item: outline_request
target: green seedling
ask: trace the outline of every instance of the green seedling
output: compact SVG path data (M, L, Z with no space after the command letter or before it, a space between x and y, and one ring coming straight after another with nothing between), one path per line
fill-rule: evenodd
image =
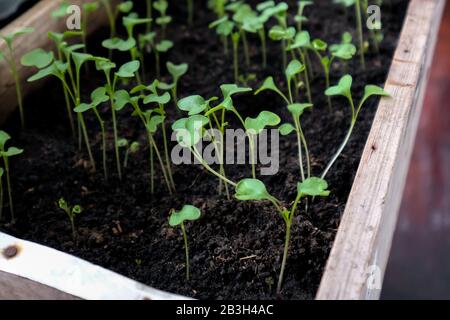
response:
M328 47L327 43L320 39L313 40L311 48L318 58L323 68L324 72L326 85L327 90L330 86L330 69L333 62L335 58L343 60L349 60L353 57L357 50L355 46L351 42L351 37L350 39L350 44L347 37L351 36L347 32L343 37L343 42L340 44L335 44L330 47L331 57L326 52ZM330 111L332 107L330 98L328 100L328 104Z
M113 128L114 142L116 162L117 172L120 180L122 180L121 163L119 151L119 144L118 131L117 116L116 112L120 111L125 105L116 105L116 99L118 90L117 89L117 83L119 79L127 79L134 78L138 71L140 66L140 62L135 60L126 63L121 66L117 72L114 72L114 76L111 75L111 73L117 66L109 60L102 59L96 61L96 66L97 70L104 72L106 80L106 92L109 97L110 105L112 116Z
M145 19L135 18L131 13L128 17L123 17L122 22L127 32L127 39L123 39L116 37L104 40L102 43L102 46L110 50L117 50L123 52L129 52L132 60L140 60L142 66L143 64L143 53L138 50L139 49L137 41L134 35L134 30L136 26L149 23L150 19ZM139 73L136 73L135 76L139 85L142 82Z
M212 10L213 10L217 17L218 21L219 21L224 18L228 21L228 18L225 13L225 6L228 1L229 0L211 0L209 1L208 2L208 7ZM229 32L224 32L230 27L230 23L228 23L228 28L225 23L224 25L220 27L224 29L222 30L217 29L216 32L221 38L223 44L224 50L225 55L228 56L228 37L231 33L230 29ZM226 33L228 34L223 34Z
M131 144L124 138L120 139L119 140L119 146L120 148L124 148L126 149L124 158L123 167L126 168L128 167L129 156L137 153L140 149L140 143L137 141L132 142Z
M0 61L5 60L13 77L15 84L16 91L17 101L19 108L21 122L22 128L25 128L25 117L23 107L23 100L21 82L17 69L17 65L16 61L17 57L15 55L14 40L17 38L34 32L34 29L30 28L23 28L6 35L0 34L0 39L4 40L7 46L7 53L0 51Z
M353 6L355 7L355 13L357 25L359 48L360 60L361 66L365 71L365 58L364 53L365 49L364 40L363 27L361 10L362 10L361 4L361 0L333 0L335 3L340 4L346 7L347 8Z
M161 28L161 35L163 39L166 37L166 33L167 25L171 23L172 19L172 17L168 15L167 16L168 2L167 0L156 0L153 4L153 8L157 11L158 11L160 15L156 20L156 24L160 26Z
M281 2L273 7L268 8L263 11L263 15L273 16L277 19L278 24L272 27L269 32L269 36L272 40L281 42L282 53L283 69L285 69L287 65L287 49L293 40L295 35L296 31L294 27L289 27L287 23L287 16L288 6L285 2Z
M76 216L80 214L83 210L81 206L77 205L73 206L73 207L68 204L62 197L58 202L58 207L66 213L69 219L72 231L72 238L74 242L76 242L78 237L78 234L75 225L75 220Z
M346 98L351 108L351 119L350 126L346 135L343 141L323 172L321 178L325 177L335 162L339 157L347 144L350 138L362 108L367 101L370 97L375 96L387 97L390 95L381 88L377 86L373 85L366 85L364 90L364 94L356 108L355 105L351 90L352 82L352 77L349 75L345 75L340 79L338 84L329 88L325 93L328 96L334 97L335 96L341 96Z
M197 207L190 205L184 205L180 211L175 211L177 210L172 209L170 213L169 224L171 227L175 227L180 226L182 231L184 242L185 251L186 267L186 280L189 281L190 277L190 269L189 252L187 236L185 226L185 221L194 221L199 219L201 215L201 211Z
M217 97L213 97L207 100L200 96L196 95L184 98L177 104L180 110L189 112L190 116L198 115L203 112L207 121L202 124L202 118L198 119L194 119L199 123L201 128L205 125L209 125L209 130L214 128L213 122L223 136L227 125L226 118L226 112L231 112L236 116L245 129L245 121L235 107L232 99L233 95L252 91L252 88L239 87L234 84L224 84L220 86L222 92L223 98L222 102L213 108L210 107L210 102L217 100ZM223 141L216 142L214 138L211 137L216 153L219 158L220 167L218 175L205 166L205 168L214 174L219 178L219 193L221 192L222 186L222 182L225 182L225 189L228 199L229 197L228 184L234 185L226 177L223 161L224 154ZM189 122L185 119L180 119L183 129ZM191 151L195 151L194 155L198 158L199 154L194 145ZM196 134L192 132L193 128L186 128L188 133ZM253 141L249 135L250 146L252 146ZM220 117L216 116L216 112L221 112ZM174 126L177 124L175 122L173 128L175 130Z
M302 27L304 23L308 22L308 18L305 16L304 15L304 11L306 7L314 4L314 2L312 1L305 0L301 0L299 1L298 2L298 9L297 13L294 18L297 25L297 32L301 32L302 31Z
M266 187L262 181L255 179L243 179L237 184L235 196L238 200L245 201L262 201L266 200L271 202L275 207L278 213L283 219L286 231L283 255L277 287L277 292L280 293L282 286L289 248L291 232L291 229L299 202L309 196L328 196L330 192L327 190L328 186L327 182L321 178L311 177L297 184L297 196L290 209L286 209L278 199L273 196L267 191Z
M189 66L187 63L183 63L178 65L176 65L171 62L167 62L166 65L168 71L171 75L173 80L173 82L166 88L171 90L173 100L174 100L175 104L179 103L178 102L178 97L177 93L178 89L178 83L180 78L188 72Z
M65 60L65 56L63 52L63 48L67 47L67 42L66 44L65 39L74 37L81 36L81 32L71 31L67 31L63 33L49 32L48 37L55 43L57 50L57 59L62 62L66 61ZM70 98L66 88L62 85L64 93L65 100L66 110L70 124L71 131L74 139L76 139L77 134L76 133L74 123ZM43 52L41 54L54 54L51 52L47 53ZM33 65L36 67L38 66L35 64Z
M142 95L131 97L129 93L125 90L120 90L115 93L114 97L116 110L119 110L129 104L133 107L134 110L133 115L138 117L141 121L146 129L150 153L150 165L151 187L151 193L154 193L154 153L155 153L160 164L162 174L169 192L171 195L175 190L167 172L167 165L165 165L153 136L157 131L158 127L165 119L165 117L154 110L143 111L138 102L145 97ZM143 90L148 88L141 85L134 88L130 93L142 92ZM170 101L170 94L169 99Z
M74 108L75 113L83 113L92 110L98 120L101 129L102 143L102 151L103 167L105 180L108 180L107 162L106 147L106 138L105 123L97 109L99 105L110 100L105 87L100 87L96 89L91 93L91 101L89 104L85 103L82 103Z
M227 184L234 186L236 186L236 184L225 176L225 171L223 165L223 161L220 161L220 171L218 172L209 166L200 153L195 145L205 136L206 131L205 127L208 126L211 130L213 126L211 118L214 118L217 128L221 127L218 120L210 106L211 101L217 100L217 96L206 100L198 94L181 99L178 104L178 108L183 111L188 111L189 117L179 119L173 123L172 128L176 135L177 142L184 148L187 148L205 169L218 178L220 182L219 187L219 193L221 193L222 186L222 182L225 182L225 188L228 198L229 194ZM221 143L219 147L213 136L211 137L216 153L219 157L219 159L223 159L223 143ZM200 114L204 111L207 116Z
M149 95L143 95L143 105L152 104L156 104L158 107L143 114L148 115L148 119L146 118L147 127L152 133L156 132L155 126L152 122L154 122L156 118L158 122L157 124L161 124L163 138L165 159L167 171L169 179L170 184L173 190L176 190L171 167L171 161L169 155L168 141L167 137L166 128L166 113L165 109L166 105L170 102L171 98L170 94L167 92L159 95L158 88L160 84L158 80L155 80L151 85L147 87L142 89L151 91ZM132 91L135 92L141 88L136 88ZM156 113L157 115L153 117L152 113Z
M160 78L160 54L168 52L173 46L173 42L169 40L161 40L160 42L156 44L154 49L156 65L156 70L157 78Z
M115 37L116 35L116 22L117 18L120 13L127 14L125 13L130 13L133 8L133 1L126 1L122 2L116 6L115 11L111 5L111 0L100 0L100 1L105 8L106 13L108 18L110 29L110 37L111 39Z
M282 135L287 135L294 131L296 132L297 138L300 173L303 182L306 178L303 163L303 148L305 148L307 168L307 177L310 177L310 158L306 139L301 126L300 118L305 110L312 107L312 104L299 103L295 103L292 91L292 85L296 76L304 71L304 66L299 60L292 60L286 68L285 73L286 81L288 85L288 96L285 95L276 85L272 77L267 77L262 85L255 93L255 95L267 90L277 93L284 101L287 105L287 107L292 116L294 126L291 124L284 124L279 128Z
M4 165L4 169L6 176L7 189L9 205L11 217L12 222L16 221L15 220L12 195L10 176L9 158L15 156L22 154L23 150L16 147L9 147L6 150L6 143L12 138L9 134L4 131L0 130L0 155L3 159Z
M245 129L249 139L250 151L250 155L252 167L252 174L253 178L256 178L255 144L256 136L260 134L267 126L277 126L281 120L278 115L272 112L268 111L263 111L255 118L247 117L245 120Z

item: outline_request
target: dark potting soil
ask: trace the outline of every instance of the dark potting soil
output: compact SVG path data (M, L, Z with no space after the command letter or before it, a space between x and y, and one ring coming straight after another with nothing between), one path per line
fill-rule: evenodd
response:
M89 170L87 153L79 151L71 136L60 86L56 81L50 81L43 89L26 99L27 130L21 131L16 113L4 129L13 136L12 144L26 149L24 155L12 159L12 184L17 221L13 226L5 220L1 230L18 237L44 244L75 255L159 289L201 299L312 299L316 293L345 205L378 102L375 98L365 106L350 142L328 176L331 194L327 199L316 199L307 212L302 211L295 220L282 294L277 295L275 289L279 271L285 235L284 224L271 205L265 202L228 200L217 192L218 180L197 165L182 165L173 167L177 193L169 195L162 180L158 175L156 192L152 195L149 190L149 160L144 130L138 120L130 116L130 108L119 112L120 135L132 141L140 140L142 148L130 161L122 182L118 180L115 168L109 109L107 105L101 106L101 113L108 121L108 169L111 177L107 183L102 176L100 134L94 115L87 115L87 122L98 170L95 174ZM168 31L168 38L174 41L174 47L163 59L176 63L189 62L189 72L181 80L179 91L181 97L197 93L206 97L220 95L219 84L233 82L232 60L224 55L220 40L207 26L215 18L198 0L195 27L186 27L184 1L174 1L169 7L174 20ZM314 109L302 118L311 153L313 174L319 175L343 139L350 122L350 110L343 99L333 99L332 111L328 111L320 69L316 66L316 75L312 81ZM333 65L332 84L347 70L354 76L353 90L358 99L366 82L383 86L407 8L407 0L386 1L382 13L385 39L378 54L366 54L367 70L362 71L357 56L347 65L337 62ZM319 37L331 43L339 43L342 32L354 32L353 13L324 0L307 9L310 20L306 27L314 37ZM280 138L280 170L276 175L259 177L266 183L269 191L287 206L294 200L299 176L296 139L292 136ZM272 75L285 91L279 43L269 42L269 67L262 71L258 38L250 36L251 67L247 69L241 53L241 70L257 75L248 85L256 89L266 76ZM191 258L191 280L186 283L183 244L180 230L168 226L169 211L185 204L192 204L202 209L202 219L187 224ZM255 96L251 94L241 95L234 103L244 116L255 116L262 110L270 110L280 115L284 122L290 120L285 104L275 94L268 92ZM80 204L85 210L75 219L80 239L77 244L72 241L69 220L55 203L61 196L72 204ZM82 81L86 100L91 91L102 83L102 76L91 69ZM226 166L227 175L235 181L251 175L250 165ZM89 49L97 54L107 54L100 47L101 40L109 33L104 29L92 37ZM170 122L182 116L172 105L168 110ZM149 55L145 69L153 72L154 60ZM128 55L116 56L116 61L126 61ZM290 1L292 12L296 10L295 1ZM147 74L147 79L154 79L154 74ZM4 208L5 219L10 211ZM170 81L165 74L163 80Z

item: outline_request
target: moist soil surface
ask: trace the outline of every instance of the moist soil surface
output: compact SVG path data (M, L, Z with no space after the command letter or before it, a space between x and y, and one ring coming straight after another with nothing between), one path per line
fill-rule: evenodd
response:
M168 193L161 176L157 175L155 194L150 194L149 155L145 133L140 122L131 115L131 106L119 113L120 136L141 143L141 150L130 158L122 180L116 175L109 105L100 106L100 111L108 123L108 159L109 181L105 182L101 167L101 138L95 116L87 113L86 120L98 169L96 173L90 172L86 150L79 151L70 131L60 84L51 79L43 88L25 100L27 129L21 131L17 113L3 128L13 136L11 144L25 149L24 154L12 160L12 181L16 223L9 223L9 208L5 207L1 231L70 253L158 289L202 299L314 299L352 184L378 101L373 99L364 107L351 140L327 177L331 192L329 198L317 200L295 217L283 290L277 295L275 289L281 261L285 232L283 220L269 203L256 201L242 202L218 194L218 180L198 165L173 166L176 194ZM187 27L184 1L170 3L170 13L174 19L167 32L167 37L174 41L174 48L164 55L162 62L189 63L189 72L180 80L179 97L196 94L206 97L220 96L219 84L233 82L232 60L224 55L220 39L207 26L215 17L199 0L196 4L195 27ZM311 54L315 76L312 80L314 109L302 115L302 123L310 148L313 174L319 175L343 139L350 123L350 109L343 99L334 99L331 112L323 95L324 82L316 59ZM366 53L367 70L362 70L357 55L349 64L333 63L331 83L335 83L346 71L353 75L355 99L359 99L366 82L383 86L398 39L408 1L391 0L382 9L384 38L379 53ZM324 0L305 10L310 20L305 26L313 37L319 37L330 43L339 43L342 32L351 31L356 39L353 9L345 10ZM295 135L280 138L280 165L278 174L260 177L273 195L289 206L296 196L296 185L300 178ZM266 76L272 75L282 90L286 91L279 43L269 41L267 70L262 69L258 37L249 36L251 65L246 69L242 51L240 55L242 74L255 74L257 79L248 81L248 87L258 88ZM283 121L291 121L286 106L280 98L270 91L256 96L245 94L235 99L235 105L244 116L255 116L262 110L269 110L279 114ZM191 257L191 280L186 283L183 242L180 229L168 226L169 211L173 208L179 209L185 204L193 204L201 209L203 215L198 221L186 223ZM85 210L76 218L78 242L72 241L70 223L65 213L58 208L56 202L63 196L69 203L81 205ZM103 77L92 68L82 82L85 100L93 89L102 84ZM234 181L251 176L250 165L228 165L226 169L228 177ZM108 55L99 43L108 36L108 29L99 31L90 38L89 51L97 55ZM154 59L149 54L146 60L147 79L154 79ZM172 104L168 109L169 123L182 116ZM113 56L118 65L128 59L128 54ZM291 12L296 10L295 1L289 1ZM171 81L164 72L162 80ZM302 93L300 101L307 100ZM232 128L236 124L230 119ZM161 137L157 137L161 148Z

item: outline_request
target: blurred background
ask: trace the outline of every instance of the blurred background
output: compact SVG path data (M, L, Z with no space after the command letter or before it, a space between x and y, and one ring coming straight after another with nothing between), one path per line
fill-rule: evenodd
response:
M440 30L439 37L432 66L426 95L409 172L390 258L385 277L382 295L382 299L450 299L450 4L447 0L446 7Z

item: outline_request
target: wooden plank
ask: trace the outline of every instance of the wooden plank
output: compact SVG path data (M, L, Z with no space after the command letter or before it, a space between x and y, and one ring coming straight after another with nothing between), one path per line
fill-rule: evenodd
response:
M28 279L24 278L0 271L0 300L45 300L49 299L56 300L77 300L78 298L55 289L30 280Z
M20 58L26 53L36 48L41 48L49 50L53 48L53 43L48 37L48 31L62 32L67 29L65 19L57 19L51 18L51 12L60 6L61 0L42 0L10 24L0 30L0 33L5 35L24 27L31 27L36 30L32 33L21 37L14 42L14 46L16 55L16 61L21 81L23 85L23 94L24 98L31 90L41 87L44 81L39 81L35 83L31 83L25 82L27 78L36 72L35 68L23 67L20 63ZM14 80L10 72L5 60L0 63L0 100L2 104L0 115L0 124L4 123L8 116L14 111L17 106L17 99ZM104 10L102 9L92 15L90 20L88 33L96 30L101 26L107 23L107 18ZM7 49L6 43L0 39L0 51L6 53ZM91 2L93 0L72 0L71 3L77 5L87 2Z
M178 300L187 298L157 290L73 256L45 246L15 238L0 232L0 299L78 299L101 300Z
M432 59L445 0L411 0L406 18L385 87L393 98L381 100L368 138L354 182L321 283L316 299L377 299L380 293L382 281L389 254L415 137L422 106L425 88Z

